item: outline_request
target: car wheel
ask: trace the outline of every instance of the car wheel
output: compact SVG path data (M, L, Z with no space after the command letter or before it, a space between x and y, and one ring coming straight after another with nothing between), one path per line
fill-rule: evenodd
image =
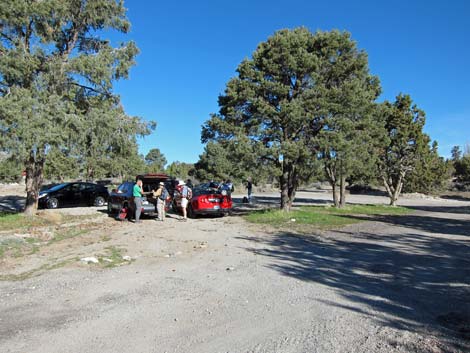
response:
M47 202L47 208L50 209L56 209L58 206L58 200L55 198L50 198Z
M112 203L108 202L107 209L108 215L110 215L110 216L116 213L113 209L112 210L111 204Z
M98 207L100 207L104 205L106 201L104 197L100 196L97 196L94 201L94 205Z

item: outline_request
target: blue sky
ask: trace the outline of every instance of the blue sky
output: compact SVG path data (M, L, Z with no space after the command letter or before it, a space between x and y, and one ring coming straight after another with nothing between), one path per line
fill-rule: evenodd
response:
M426 112L426 132L439 143L439 153L448 158L452 146L470 144L470 3L465 0L435 1L350 1L345 0L331 1L298 0L284 1L273 0L205 1L181 1L126 0L125 4L132 27L131 32L122 39L135 41L141 51L128 79L117 84L116 91L121 97L126 113L157 121L157 128L151 135L139 140L140 153L145 154L152 148L159 148L170 163L174 161L193 163L197 161L204 148L200 141L201 126L211 114L218 111L217 99L243 59L251 56L258 44L280 29L304 26L312 31L337 29L349 31L360 48L368 53L371 73L380 77L383 93L379 100L393 100L400 92L410 94L414 102Z

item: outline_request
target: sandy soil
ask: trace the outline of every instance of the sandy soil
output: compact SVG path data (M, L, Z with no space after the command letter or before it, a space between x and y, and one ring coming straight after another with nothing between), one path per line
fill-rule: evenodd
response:
M278 194L256 194L256 205L237 204L235 216L220 218L202 218L181 222L178 215L169 215L164 223L147 218L140 224L113 221L101 210L93 207L45 211L50 213L77 214L92 214L94 223L87 233L42 248L34 254L0 263L0 275L15 275L35 271L32 277L19 281L7 280L0 282L0 352L143 352L455 352L470 351L470 201L464 200L425 198L415 194L399 202L416 210L410 215L379 217L337 230L321 231L308 235L264 229L246 223L239 215L251 207L267 207L277 201ZM79 258L107 256L110 248L119 249L133 260L111 268L82 262ZM332 196L325 192L299 192L297 204L325 204ZM386 203L386 198L362 195L350 195L349 201L356 203ZM12 201L13 192L4 192L0 202ZM0 237L13 235L0 232Z

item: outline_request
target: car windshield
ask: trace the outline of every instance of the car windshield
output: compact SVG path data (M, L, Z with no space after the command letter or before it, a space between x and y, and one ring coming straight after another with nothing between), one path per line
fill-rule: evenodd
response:
M64 184L59 184L52 187L50 189L44 190L44 192L55 191L59 190L63 188L68 185L70 184L67 183L62 183Z

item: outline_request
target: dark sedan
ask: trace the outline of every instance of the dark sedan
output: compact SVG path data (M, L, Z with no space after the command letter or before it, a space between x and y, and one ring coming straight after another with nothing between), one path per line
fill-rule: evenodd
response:
M48 189L40 191L39 198L39 207L52 209L60 207L83 206L102 206L107 202L109 194L107 189L105 186L93 183L83 182L73 182L71 183L64 183L53 186Z

